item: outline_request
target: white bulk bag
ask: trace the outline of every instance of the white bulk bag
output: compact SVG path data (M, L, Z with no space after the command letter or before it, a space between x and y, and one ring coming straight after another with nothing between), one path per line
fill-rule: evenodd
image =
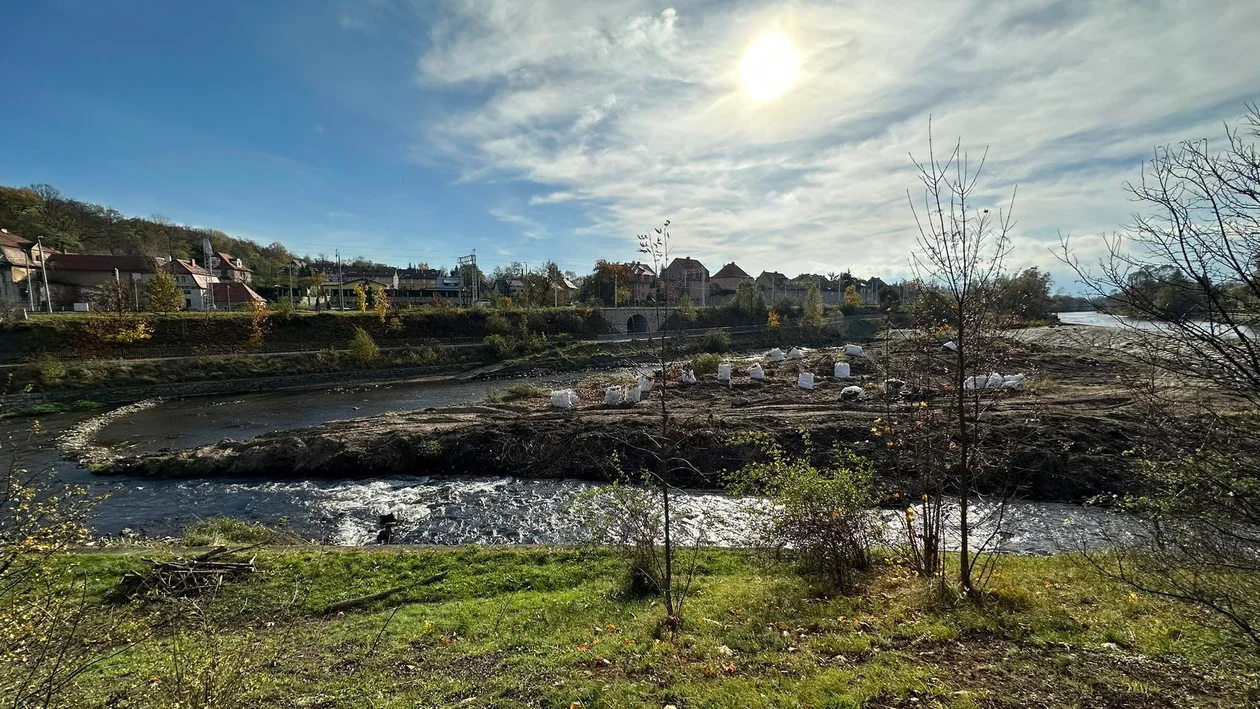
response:
M728 363L723 363L718 365L717 378L720 381L731 381L732 365Z
M764 370L759 363L753 363L749 369L749 374L752 379L757 380L762 380L765 376Z
M606 389L605 398L605 405L619 405L622 401L623 392L621 387L611 387Z
M834 365L834 377L840 379L847 379L851 377L850 368L850 364L847 362L836 362Z
M689 369L685 369L682 375L682 384L693 384L697 383L697 379L693 371Z
M883 393L897 395L905 388L906 384L907 383L902 380L891 378L884 381L881 386Z
M1025 374L1019 373L1021 374L1007 375L1004 378L1004 383L1012 383L1010 382L1021 383L1025 380L1026 376Z
M853 385L855 386L847 386L841 390L841 399L846 401L851 400L855 400L861 397L862 393L862 387Z
M776 347L771 350L768 354L769 359L775 362L779 362L784 360L784 354L781 349Z
M964 380L964 390L977 390L986 389L988 382L988 377L985 375L979 375L975 376L969 377Z
M807 372L801 372L798 377L798 384L802 389L811 390L813 389L814 379L814 374Z
M1003 376L998 373L991 373L988 378L987 384L987 388L1001 388L1005 380Z
M802 350L796 347L794 347L788 352L787 357L789 359L801 359L804 355Z
M862 356L862 349L859 345L847 344L844 347L844 354L849 357L858 357Z
M651 391L653 385L652 380L645 377L641 375L638 382L638 386L643 393L646 393Z
M641 388L637 385L632 387L628 387L625 392L625 403L633 403L638 404L641 400Z
M941 346L944 348L953 351L958 351L958 345L953 341L948 341Z
M577 402L577 395L571 390L565 390L559 390L551 392L551 402L554 407L564 409L571 409Z

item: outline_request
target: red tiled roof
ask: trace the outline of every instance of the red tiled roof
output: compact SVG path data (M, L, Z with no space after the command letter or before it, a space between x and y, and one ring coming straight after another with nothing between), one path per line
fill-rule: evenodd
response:
M24 238L16 234L5 231L0 231L0 246L27 249L35 244L33 241Z
M265 299L245 284L240 282L221 282L211 284L215 304L242 303L252 300L265 303Z
M214 256L218 257L220 260L220 268L225 268L230 270L234 270L246 272L251 272L249 268L244 266L243 261L241 266L236 266L232 257L224 252L215 252Z
M50 271L96 271L111 272L116 269L122 272L154 272L154 260L140 256L92 255L82 254L52 254L47 257L47 266Z
M209 276L208 272L200 266L196 265L195 261L186 261L182 259L175 259L172 263L172 268L174 273L178 274L200 276Z
M741 269L736 263L732 262L725 265L715 274L710 278L752 278L748 274Z

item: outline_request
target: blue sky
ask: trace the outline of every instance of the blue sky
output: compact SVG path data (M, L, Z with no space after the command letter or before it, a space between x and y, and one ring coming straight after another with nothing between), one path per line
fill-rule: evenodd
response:
M8 4L0 56L6 100L0 111L0 184L51 183L72 197L107 204L129 214L156 214L312 254L334 250L399 263L447 263L475 248L484 264L552 259L583 273L595 258L632 259L637 234L671 218L678 249L716 267L734 259L751 272L852 270L859 275L905 276L915 232L905 193L916 186L907 153L924 151L929 114L939 138L991 151L982 198L996 206L1019 184L1014 265L1040 265L1061 273L1049 249L1068 233L1087 256L1127 222L1133 208L1122 188L1156 145L1185 138L1220 137L1221 122L1242 115L1244 101L1260 99L1260 63L1252 61L1260 3L1100 1L936 2L617 2L485 0L227 1L213 2L51 0ZM801 52L801 76L782 97L760 104L742 92L737 67L746 47L769 30L784 33Z

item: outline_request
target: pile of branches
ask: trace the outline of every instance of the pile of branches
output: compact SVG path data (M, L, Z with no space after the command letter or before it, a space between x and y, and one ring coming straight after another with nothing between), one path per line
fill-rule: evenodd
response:
M233 555L252 549L259 545L252 545L235 549L219 546L193 557L164 560L147 558L143 560L151 566L146 572L127 574L120 581L118 595L124 598L151 595L170 597L197 597L218 589L224 582L237 580L255 572L255 556L245 560Z

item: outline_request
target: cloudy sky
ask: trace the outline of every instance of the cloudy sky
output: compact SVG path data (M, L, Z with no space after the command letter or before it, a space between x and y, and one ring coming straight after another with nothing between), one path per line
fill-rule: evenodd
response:
M6 102L0 109L0 184L52 183L74 197L111 204L129 214L158 214L311 253L340 251L393 262L450 263L474 248L485 265L550 259L583 273L595 258L633 259L636 235L670 218L678 250L716 267L733 259L754 275L762 269L904 276L916 229L906 199L916 182L909 155L925 153L929 115L938 142L961 140L974 158L989 148L979 207L1003 205L1018 184L1014 264L1058 268L1050 250L1065 233L1088 254L1101 235L1123 228L1134 208L1123 189L1156 145L1189 138L1215 138L1260 95L1260 3L1218 0L1156 2L1148 0L967 2L640 2L481 0L357 0L341 2L100 3L87 0L51 1L11 7L0 63L6 69ZM749 47L769 32L787 37L799 55L799 74L778 98L757 102L741 80L740 63Z

